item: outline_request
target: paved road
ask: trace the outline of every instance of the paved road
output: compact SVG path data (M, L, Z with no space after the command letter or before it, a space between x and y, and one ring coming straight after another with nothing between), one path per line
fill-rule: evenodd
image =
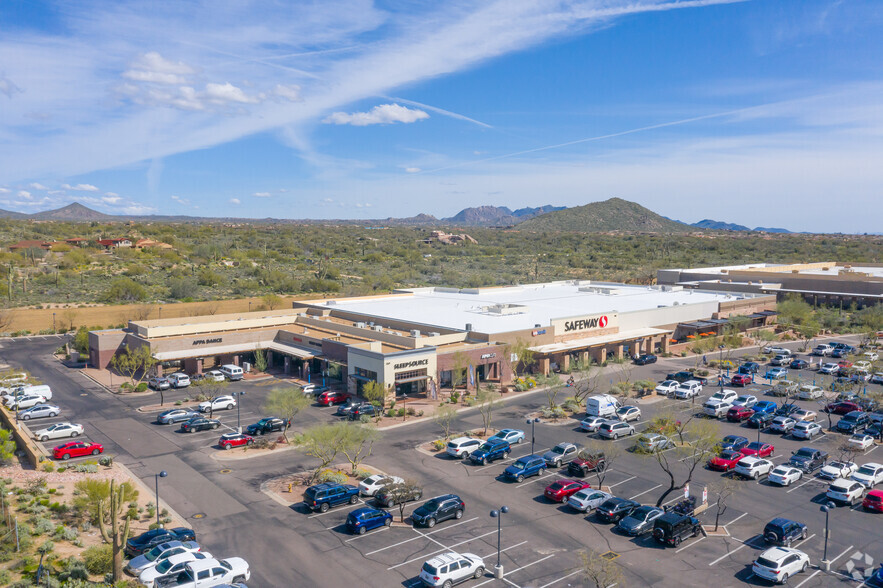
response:
M773 488L765 482L744 481L721 517L731 536L694 539L675 549L662 549L646 538L634 539L616 534L608 526L542 499L543 487L560 476L550 470L543 479L532 478L517 486L498 478L506 463L475 466L415 451L414 447L438 435L434 424L423 423L386 431L369 462L391 473L418 479L424 486L426 498L448 492L460 494L468 506L462 520L442 523L432 530L396 527L354 538L341 529L349 508L338 508L320 516L280 505L259 491L262 481L309 467L312 462L296 450L246 460L219 462L212 458L217 432L185 435L152 423L153 415L139 414L134 408L149 401L143 397L118 397L106 393L74 370L68 370L49 356L60 341L3 341L0 357L9 364L26 368L51 385L65 417L85 423L89 440L100 442L151 486L154 471L169 471L161 486L162 497L185 518L204 512L205 518L191 519L201 542L215 554L244 556L253 568L251 586L350 585L356 572L361 586L416 586L420 564L434 554L449 550L475 552L491 567L496 559L496 523L487 513L504 503L512 509L503 519L502 560L506 570L505 580L476 580L467 585L546 587L580 585L577 569L579 548L615 552L625 574L622 586L680 586L757 584L749 566L762 547L757 535L767 520L782 514L808 523L811 536L802 546L816 564L822 556L824 516L817 508L826 486L809 478L790 488ZM876 515L841 507L831 514L833 531L827 551L842 574L854 551L866 552L878 562L882 559ZM605 482L617 495L653 504L667 486L666 477L653 460L627 453L612 468ZM540 393L514 397L495 414L495 426L524 427L525 414L542 406L545 396ZM588 436L577 429L574 425L538 425L536 432L537 453L561 441L585 442ZM673 359L634 369L633 379L661 379L667 373L694 364L696 359ZM792 580L792 586L859 585L836 575L813 570ZM663 411L677 411L686 416L700 406L668 400L642 405L645 420ZM241 410L243 425L260 417L259 400L268 388L252 385ZM763 432L763 438L776 446L774 462L781 463L802 443ZM700 469L694 479L694 490L719 479L720 474ZM753 439L757 433L730 423L720 423L721 435L741 433ZM312 408L303 417L303 424L330 419L329 411ZM479 414L465 413L454 428L465 429L480 425ZM812 443L831 450L838 444L837 436L830 434ZM235 427L236 410L220 415L226 427ZM883 459L879 449L857 459L861 463ZM511 459L530 452L529 442L515 447ZM615 442L627 448L630 439ZM712 511L703 518L712 522Z

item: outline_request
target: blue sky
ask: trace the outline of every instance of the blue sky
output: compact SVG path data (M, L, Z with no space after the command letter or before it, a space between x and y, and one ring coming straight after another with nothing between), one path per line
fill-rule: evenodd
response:
M420 2L408 0L136 2L6 0L0 7L0 207L28 213L78 201L105 212L301 218L380 218L428 213L444 218L470 205L580 205L617 196L690 223L707 217L753 226L782 226L805 231L881 232L883 173L883 4L874 0L530 0Z

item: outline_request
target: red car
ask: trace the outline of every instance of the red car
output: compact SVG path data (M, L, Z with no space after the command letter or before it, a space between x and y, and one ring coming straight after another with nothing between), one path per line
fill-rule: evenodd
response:
M774 446L768 443L758 442L753 442L739 451L745 456L769 457L774 451Z
M838 362L838 366L842 369L853 367L853 363L847 360L840 360L842 361Z
M249 446L254 443L254 438L248 435L237 433L233 433L229 434L225 434L220 437L219 445L223 450L228 450L234 447Z
M739 451L729 450L724 450L719 455L712 458L708 461L708 467L713 470L726 472L734 469L738 461L744 457L743 453Z
M857 411L863 411L863 408L854 402L842 401L829 404L825 407L825 412L827 412L839 415L844 415L850 412Z
M575 481L567 479L561 479L548 486L544 492L544 496L551 501L564 503L572 495L580 490L584 489L591 488L590 483L581 481Z
M72 441L53 448L53 455L55 459L67 460L73 457L78 457L88 455L97 455L103 452L103 445L84 441Z
M751 375L747 374L735 374L731 379L731 386L744 386L749 385L753 383L753 379Z
M883 512L883 490L870 490L865 497L862 505L864 510L869 511Z
M727 420L731 422L741 422L750 418L755 412L753 409L742 406L734 406L729 409L726 416Z
M348 401L349 396L347 393L340 391L327 391L320 394L317 399L318 403L324 406L330 406L336 404L342 404Z

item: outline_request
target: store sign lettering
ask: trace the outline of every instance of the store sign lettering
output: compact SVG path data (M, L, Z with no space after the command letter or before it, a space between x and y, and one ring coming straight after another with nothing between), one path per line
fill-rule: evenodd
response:
M542 329L540 330L533 330L531 334L533 335L531 336L537 336L542 335L546 333L546 329Z
M608 318L606 315L599 317L582 319L565 322L565 332L576 331L599 328L605 328L608 323Z
M416 367L420 366L424 366L429 364L429 359L424 359L420 360L416 360L408 362L397 364L394 365L394 369L397 370Z
M221 343L223 338L219 337L217 338L208 339L194 340L191 345L200 345Z
M488 353L480 356L480 359L489 359L494 358L496 357L496 353Z

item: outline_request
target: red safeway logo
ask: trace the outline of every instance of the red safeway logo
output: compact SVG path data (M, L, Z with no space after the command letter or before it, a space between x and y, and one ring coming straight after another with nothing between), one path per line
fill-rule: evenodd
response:
M608 317L606 316L602 316L599 320L599 326L600 328L604 328L607 326L608 322Z

